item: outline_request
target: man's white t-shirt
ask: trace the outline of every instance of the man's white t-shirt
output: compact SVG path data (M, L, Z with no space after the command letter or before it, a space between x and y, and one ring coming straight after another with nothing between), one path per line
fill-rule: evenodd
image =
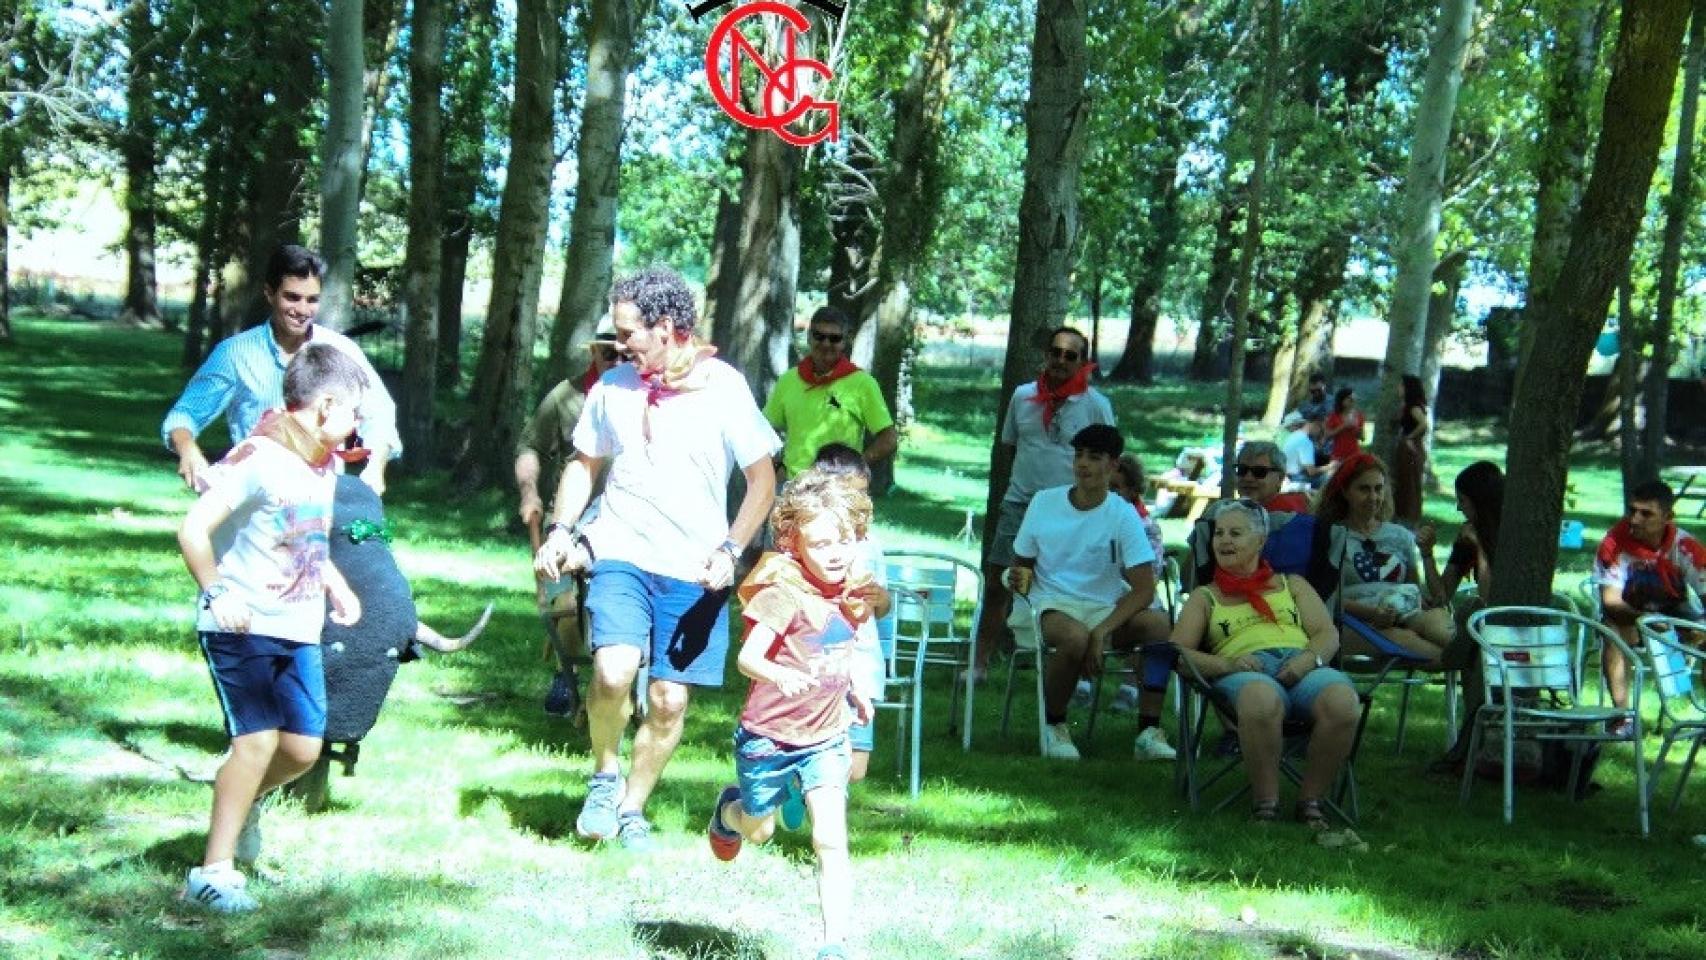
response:
M605 373L589 395L572 435L576 451L610 460L599 513L584 529L597 559L622 560L649 572L689 582L698 579L708 556L728 538L727 485L731 472L775 455L781 442L758 408L744 378L728 364L711 357L701 361L694 375L703 385L662 398L648 408L648 388L632 364L620 364Z
M230 537L230 546L216 545L219 579L252 610L249 633L302 643L318 644L326 614L322 568L328 562L336 473L331 464L315 469L294 453L265 436L250 436L203 474L208 493L220 499L233 513L220 527L221 538ZM200 609L196 629L207 633L221 630L209 610Z
M1316 452L1315 443L1304 429L1291 430L1281 443L1281 450L1284 460L1284 470L1289 479L1307 479L1305 469L1316 466Z
M1113 410L1107 398L1093 387L1066 399L1046 427L1043 422L1043 406L1031 400L1037 395L1035 381L1020 385L1012 396L1002 429L1001 442L1016 447L1016 452L1004 501L1017 504L1027 503L1039 490L1073 482L1071 441L1078 431L1092 424L1116 425Z
M1036 559L1032 596L1036 599L1059 598L1102 604L1114 604L1131 589L1124 575L1127 569L1155 562L1155 556L1138 514L1128 501L1109 493L1100 505L1083 511L1070 503L1070 485L1041 490L1031 499L1014 544L1015 555Z

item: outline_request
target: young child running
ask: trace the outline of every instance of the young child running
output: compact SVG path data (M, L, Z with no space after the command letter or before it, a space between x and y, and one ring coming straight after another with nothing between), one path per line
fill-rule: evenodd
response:
M258 796L305 773L319 757L326 720L326 696L319 643L329 597L335 622L350 624L360 619L360 604L327 557L336 477L332 451L353 432L367 379L357 363L332 347L311 343L294 355L283 376L284 412L267 413L253 433L204 475L207 488L185 516L178 537L185 564L201 589L196 624L230 738L230 751L215 778L213 804L203 864L190 870L182 897L217 912L251 911L257 906L234 862L239 836ZM217 555L213 541L217 531L222 542Z
M809 468L786 484L770 518L778 553L766 554L739 589L747 631L736 665L753 681L735 735L737 785L723 789L706 828L713 853L724 862L736 858L745 839L761 844L770 838L787 781L798 776L806 800L819 867L819 894L824 936L818 959L845 958L852 890L845 811L850 759L847 731L851 720L870 721L871 701L854 686L856 631L870 617L869 573L855 568L873 511L868 496L844 478Z

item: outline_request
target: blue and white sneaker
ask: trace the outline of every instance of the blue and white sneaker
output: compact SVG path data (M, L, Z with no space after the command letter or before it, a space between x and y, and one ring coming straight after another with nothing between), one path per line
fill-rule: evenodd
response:
M617 810L623 791L623 782L619 774L605 773L592 775L587 782L587 793L576 822L577 835L585 839L599 841L613 839L618 835L620 828Z
M639 853L650 853L654 847L651 824L640 811L623 811L618 816L618 841L624 850Z
M804 825L807 813L807 808L801 789L801 785L798 777L790 777L786 782L782 803L780 807L780 823L786 830L797 831Z
M246 877L240 872L233 869L211 870L202 866L190 869L181 898L209 910L228 914L255 911L259 905L246 891Z

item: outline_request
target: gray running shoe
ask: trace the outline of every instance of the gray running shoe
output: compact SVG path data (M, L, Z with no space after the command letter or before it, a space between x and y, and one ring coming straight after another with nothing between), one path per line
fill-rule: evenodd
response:
M576 833L584 839L600 841L616 838L619 831L617 808L623 792L623 781L617 773L593 774L587 781L587 793L576 822Z
M623 849L639 853L650 853L654 847L652 835L652 826L640 811L623 811L618 818L618 840Z

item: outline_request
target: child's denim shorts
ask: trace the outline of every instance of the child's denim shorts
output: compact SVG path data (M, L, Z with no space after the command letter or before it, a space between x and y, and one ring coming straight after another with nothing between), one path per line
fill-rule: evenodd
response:
M779 806L788 780L796 775L800 778L802 795L820 787L846 788L851 768L851 755L848 738L844 732L817 744L802 746L784 744L751 732L739 725L734 735L737 779L745 812L750 817L764 817Z

